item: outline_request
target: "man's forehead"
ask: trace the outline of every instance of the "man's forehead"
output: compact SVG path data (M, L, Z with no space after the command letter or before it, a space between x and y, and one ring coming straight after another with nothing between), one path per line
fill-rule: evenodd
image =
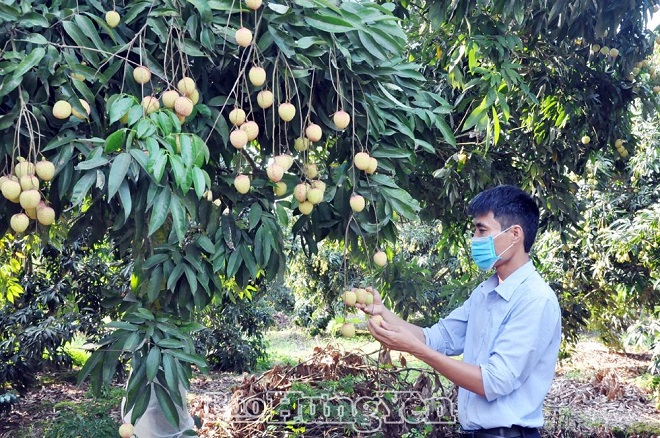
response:
M499 224L494 217L493 212L488 212L488 213L480 215L475 216L472 221L473 225L479 227L492 227Z

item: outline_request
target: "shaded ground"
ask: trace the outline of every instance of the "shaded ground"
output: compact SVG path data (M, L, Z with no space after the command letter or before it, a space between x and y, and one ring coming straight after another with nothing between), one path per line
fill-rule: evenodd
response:
M650 396L640 385L640 376L645 375L649 362L649 356L644 354L623 353L612 353L597 342L586 341L579 344L571 359L560 363L555 380L546 400L547 424L549 428L561 426L585 429L600 428L604 430L615 428L622 430L638 430L639 423L658 428L656 433L660 435L660 414ZM29 393L20 406L8 417L0 417L0 437L43 437L41 422L51 422L57 413L56 404L65 401L87 403L86 388L76 387L74 378L55 381ZM204 420L204 424L199 433L202 437L227 437L226 410L234 388L239 385L245 376L226 373L213 373L208 376L200 376L194 379L189 397L191 412ZM118 411L111 414L119 420Z

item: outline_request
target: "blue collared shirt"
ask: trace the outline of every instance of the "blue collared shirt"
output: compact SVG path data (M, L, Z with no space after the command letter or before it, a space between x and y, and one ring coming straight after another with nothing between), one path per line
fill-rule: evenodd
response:
M514 272L500 284L496 273L477 287L463 305L431 327L423 329L427 345L437 351L450 356L463 355L463 362L481 366L485 398L460 387L458 395L458 417L463 429L470 430L482 428L508 427L515 425L526 427L541 427L543 423L542 405L553 379L561 338L561 318L559 305L555 294L538 273L530 261Z

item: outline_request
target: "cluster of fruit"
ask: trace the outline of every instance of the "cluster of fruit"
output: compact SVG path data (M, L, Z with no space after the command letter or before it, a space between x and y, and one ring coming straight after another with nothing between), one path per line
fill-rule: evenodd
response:
M185 122L186 118L192 114L194 106L199 100L200 94L193 79L189 77L184 77L177 82L176 90L168 89L161 94L161 98L163 106L174 111L181 123ZM141 85L147 84L151 80L152 74L148 67L144 66L137 66L133 72L133 77L136 82ZM151 94L142 98L141 104L144 110L145 114L149 114L161 108L159 98ZM125 123L128 120L119 120Z
M374 297L372 292L368 289L351 287L351 289L344 291L343 297L343 301L346 306L353 307L357 303L368 306L374 304ZM355 325L350 322L345 322L340 328L340 333L345 337L354 337L356 332ZM370 317L371 321L378 325L380 325L383 319L381 315L374 315Z
M54 104L52 112L54 117L61 120L70 119L68 118L72 115L78 119L82 120L86 120L91 113L91 108L88 102L82 99L78 99L81 105L86 111L86 114L78 112L67 100L59 100Z
M10 219L10 226L17 233L24 233L30 224L30 219L36 220L41 224L47 226L53 223L55 218L55 211L45 203L40 190L40 181L49 181L54 177L55 167L51 162L44 159L35 163L28 161L24 157L19 157L15 166L13 174L0 176L0 191L5 198L12 202L20 204L24 211L13 215Z

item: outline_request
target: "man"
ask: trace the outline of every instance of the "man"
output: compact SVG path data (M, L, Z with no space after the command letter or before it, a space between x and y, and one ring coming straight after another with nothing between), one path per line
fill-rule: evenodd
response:
M380 314L383 318L382 325L369 321L369 329L375 338L390 349L407 352L424 361L459 387L458 402L458 415L463 437L482 438L509 437L541 437L538 430L543 424L542 404L552 382L561 339L560 308L555 294L535 270L529 254L538 229L539 210L532 198L518 187L499 186L480 193L469 205L467 213L473 217L474 233L471 244L472 259L480 268L487 271L494 267L496 273L479 285L462 305L432 327L422 328L406 322L384 307L378 293L374 290L374 304L357 306L370 315ZM462 361L447 357L463 354Z

